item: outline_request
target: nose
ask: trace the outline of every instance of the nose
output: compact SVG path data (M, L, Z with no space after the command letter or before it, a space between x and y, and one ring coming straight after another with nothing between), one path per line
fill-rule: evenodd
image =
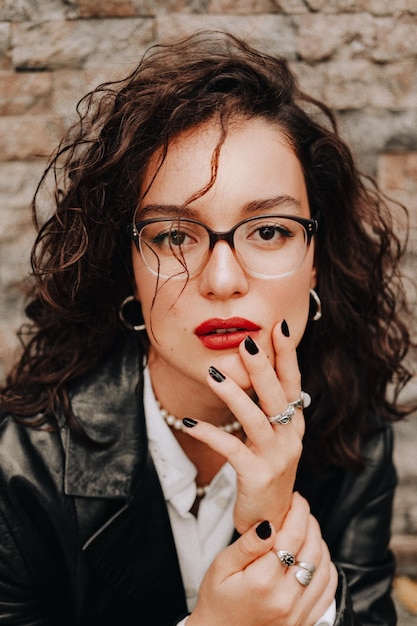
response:
M239 297L246 294L249 287L248 278L238 262L234 252L226 241L220 240L214 246L212 250L207 264L199 278L201 293L207 297L214 299L225 300L232 297Z

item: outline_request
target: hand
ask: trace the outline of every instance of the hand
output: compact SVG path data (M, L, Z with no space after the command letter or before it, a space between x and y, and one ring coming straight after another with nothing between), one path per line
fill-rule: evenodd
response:
M191 436L205 443L228 460L237 473L237 497L234 512L235 529L242 533L262 518L269 519L276 528L280 527L290 505L297 468L302 449L302 440L304 433L304 418L301 410L297 409L291 421L286 424L271 425L267 418L285 410L290 402L299 398L301 393L301 380L294 343L291 338L283 335L280 323L274 328L272 337L276 357L273 365L260 347L256 354L249 354L243 341L239 348L241 358L249 374L253 388L258 398L258 405L229 376L219 383L208 375L208 384L229 408L242 425L246 435L245 444L233 435L223 432L211 424L201 422L194 428L187 430Z
M288 626L312 626L331 604L337 588L337 572L330 559L327 547L322 539L318 524L310 514L308 504L298 493L292 495L291 506L280 531L262 539L258 536L255 527L248 530L236 542L229 546L216 557L202 582L196 607L187 621L187 626L242 626ZM316 568L309 586L302 586L295 576L299 566L284 567L274 551L279 549L287 549L296 554L297 560L313 563ZM265 521L257 529L265 530Z

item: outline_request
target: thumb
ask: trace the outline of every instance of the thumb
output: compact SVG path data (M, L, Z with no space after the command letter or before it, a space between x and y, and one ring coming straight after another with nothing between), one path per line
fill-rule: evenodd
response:
M229 546L221 553L217 556L217 570L223 570L223 575L227 577L237 572L244 570L248 565L273 548L275 537L275 533L273 528L269 521L266 520L251 528L238 538L234 543Z

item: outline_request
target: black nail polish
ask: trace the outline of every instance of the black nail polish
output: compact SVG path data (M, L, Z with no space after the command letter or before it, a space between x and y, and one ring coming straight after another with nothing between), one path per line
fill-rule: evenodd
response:
M258 353L259 351L258 347L250 336L247 336L244 342L245 348L249 354L254 355Z
M290 335L290 333L288 325L285 319L284 319L281 324L281 328L282 332L285 337L289 337Z
M198 422L195 420L191 418L186 417L182 420L185 427L190 428L194 427Z
M271 536L272 530L270 523L266 520L263 520L256 528L256 533L260 539L265 540L269 538Z
M209 369L209 375L217 382L222 382L225 380L225 376L218 370L213 366L210 366Z

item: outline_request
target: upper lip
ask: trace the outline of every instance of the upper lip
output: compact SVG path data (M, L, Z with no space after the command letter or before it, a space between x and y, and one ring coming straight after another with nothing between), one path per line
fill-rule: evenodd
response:
M236 317L226 319L214 318L205 321L196 327L195 334L198 336L215 333L219 331L221 332L234 331L257 331L260 327L253 322L244 318Z

